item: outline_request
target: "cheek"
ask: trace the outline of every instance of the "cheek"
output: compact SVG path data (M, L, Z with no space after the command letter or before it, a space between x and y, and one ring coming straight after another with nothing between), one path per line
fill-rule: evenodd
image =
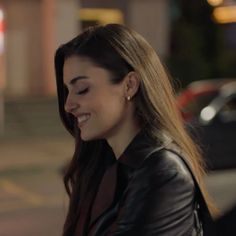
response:
M98 115L103 121L108 122L116 121L122 118L123 115L124 117L125 109L125 105L124 100L118 97L110 97L99 102L98 106L97 107L97 113Z

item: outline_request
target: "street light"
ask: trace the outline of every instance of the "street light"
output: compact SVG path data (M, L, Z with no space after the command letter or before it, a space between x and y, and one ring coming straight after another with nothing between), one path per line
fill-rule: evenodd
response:
M123 20L123 15L121 11L117 9L113 9L95 8L81 8L79 11L79 16L80 20L85 21L93 21L101 23L99 24L116 23L123 23L124 19Z
M219 23L232 23L236 22L236 5L232 5L234 6L224 6L215 8L213 12L213 16L215 20Z
M214 19L217 23L222 23L220 24L227 23L232 23L236 22L236 0L207 0L207 1L210 5L214 7L213 12L212 14Z
M207 0L208 3L213 6L217 6L223 3L223 0Z

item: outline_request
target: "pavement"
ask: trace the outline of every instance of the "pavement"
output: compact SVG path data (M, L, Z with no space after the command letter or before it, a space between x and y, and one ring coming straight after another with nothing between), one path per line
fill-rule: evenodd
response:
M67 210L68 198L65 191L60 171L62 167L71 157L73 153L73 138L65 133L62 135L26 136L14 138L0 138L0 210L0 236L56 236L61 235L63 224ZM211 172L206 179L207 186L214 199L219 207L223 212L230 208L236 201L236 169L226 170Z
M0 140L0 205L0 235L3 236L56 236L61 235L63 224L65 217L67 208L68 198L65 192L60 169L71 157L73 153L73 139L69 136L62 136L26 137L22 138L4 139Z

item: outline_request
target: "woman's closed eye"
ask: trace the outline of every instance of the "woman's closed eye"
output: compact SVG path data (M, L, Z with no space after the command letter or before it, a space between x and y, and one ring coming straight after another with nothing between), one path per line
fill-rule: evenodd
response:
M83 89L77 92L78 95L86 94L89 90L89 88L84 88L86 89Z

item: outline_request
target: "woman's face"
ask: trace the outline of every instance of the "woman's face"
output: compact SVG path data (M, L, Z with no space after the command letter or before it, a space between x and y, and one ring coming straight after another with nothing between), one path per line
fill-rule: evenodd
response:
M70 113L76 118L78 126L81 132L81 138L86 141L86 140L99 139L103 138L108 139L116 135L119 130L120 129L125 118L126 110L126 103L124 93L124 86L123 82L116 84L111 84L111 75L108 70L104 69L93 64L88 58L84 57L72 56L65 60L63 71L64 83L69 91L65 106L65 110Z

